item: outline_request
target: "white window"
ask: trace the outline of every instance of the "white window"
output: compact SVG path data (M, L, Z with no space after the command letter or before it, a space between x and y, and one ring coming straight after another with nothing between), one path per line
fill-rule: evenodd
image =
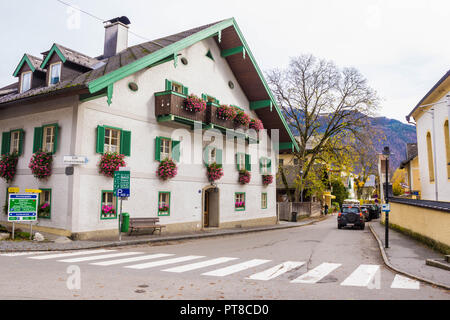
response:
M17 153L19 152L20 138L20 131L12 131L11 134L10 152L11 153Z
M267 193L262 193L261 196L261 208L263 209L267 209Z
M172 83L172 91L180 93L184 92L183 91L183 86L180 84L173 82Z
M49 81L49 85L53 85L59 83L61 78L61 63L60 62L50 65Z
M32 72L30 71L28 72L23 72L21 76L21 87L20 92L22 93L27 91L31 89L31 82Z
M104 152L107 153L119 153L120 151L120 130L105 128L105 133Z
M114 193L110 191L102 191L101 212L101 219L114 218L116 218L116 207L115 203L116 203L114 195Z
M158 215L170 215L170 193L168 192L160 192L159 195L158 211Z
M54 152L55 134L55 126L45 126L43 129L43 151L45 152L52 153Z
M261 161L261 173L264 174L268 174L269 172L269 159L265 158L262 158Z
M161 140L160 147L160 159L162 160L171 159L171 140L162 138Z

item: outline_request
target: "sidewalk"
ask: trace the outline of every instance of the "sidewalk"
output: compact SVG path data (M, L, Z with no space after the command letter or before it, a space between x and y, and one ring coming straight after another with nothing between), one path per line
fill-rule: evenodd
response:
M411 275L420 280L427 280L432 283L439 284L448 288L450 287L450 272L439 268L426 265L426 259L442 259L444 255L434 251L420 242L389 228L389 248L385 248L385 226L378 221L374 221L369 224L372 231L376 234L382 245L382 249L385 253L385 258L390 266L400 272Z
M211 229L195 232L175 234L165 235L164 234L133 236L128 236L122 233L122 241L119 242L118 239L106 241L72 241L68 243L55 243L51 240L56 237L42 233L49 241L40 242L30 241L0 241L0 252L42 251L58 251L86 249L135 245L150 243L164 242L197 239L209 237L214 237L256 232L284 229L303 226L325 219L322 215L318 217L305 219L297 222L291 222L281 221L276 225L257 227L226 229Z

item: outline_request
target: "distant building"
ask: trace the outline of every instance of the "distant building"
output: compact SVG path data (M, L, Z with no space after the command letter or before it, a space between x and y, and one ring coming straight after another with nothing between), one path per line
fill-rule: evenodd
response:
M421 193L420 175L419 164L418 152L417 143L408 143L406 146L406 160L401 162L400 169L406 169L406 177L407 191L413 198L417 198Z
M449 129L450 107L450 69L420 101L406 118L409 121L412 116L416 123L418 158L418 162L420 174L421 198L427 200L446 201L450 201L450 137Z

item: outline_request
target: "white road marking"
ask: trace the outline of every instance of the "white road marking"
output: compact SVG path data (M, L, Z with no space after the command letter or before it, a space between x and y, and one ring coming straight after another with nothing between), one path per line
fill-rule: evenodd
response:
M342 286L354 286L367 287L379 270L379 265L360 265L354 272L341 283Z
M274 267L259 273L254 274L247 278L248 279L265 281L273 279L291 270L301 266L305 264L305 262L300 262L288 261Z
M128 266L125 266L125 268L138 269L143 269L170 264L174 264L176 263L188 261L201 258L204 258L204 256L185 256L183 257L175 258L146 263Z
M49 253L49 251L37 251L35 252L20 252L4 253L0 254L0 256L12 257L19 256L33 255L38 254Z
M90 265L107 266L114 265L132 262L161 258L175 255L173 254L151 254L153 255L148 255L136 257L120 259L115 260L111 260L93 263Z
M101 249L97 250L79 251L67 253L55 254L41 256L31 257L27 257L30 259L36 259L41 260L48 259L61 258L75 256L82 255L86 255L99 253L110 252L116 251L117 250L112 250Z
M161 271L179 273L198 269L210 266L219 264L238 259L239 258L224 257L220 257L222 258L218 258L201 262L195 263L163 270Z
M82 262L96 260L106 259L119 257L126 256L141 254L141 252L124 252L120 253L117 253L109 254L94 256L87 257L71 258L72 259L57 260L60 262L73 263L78 262Z
M420 289L420 282L401 275L397 274L394 279L391 285L391 288L408 289Z
M297 278L290 282L293 283L316 283L325 277L330 273L336 269L341 266L341 264L335 263L323 263L318 266Z
M245 270L271 261L271 260L254 259L242 263L223 268L215 270L210 272L204 273L201 275L216 276L221 277L225 276Z

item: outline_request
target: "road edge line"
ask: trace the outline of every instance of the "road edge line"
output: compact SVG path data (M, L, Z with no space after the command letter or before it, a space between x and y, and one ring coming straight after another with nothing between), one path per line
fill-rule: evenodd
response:
M371 224L369 222L369 230L370 228L372 234L376 240L379 246L380 251L383 259L384 264L391 270L409 277L432 285L435 286L448 290L450 290L449 286L426 279L420 277L409 273L399 269L395 267L389 262L389 258L387 256L382 243L375 231L373 229Z

